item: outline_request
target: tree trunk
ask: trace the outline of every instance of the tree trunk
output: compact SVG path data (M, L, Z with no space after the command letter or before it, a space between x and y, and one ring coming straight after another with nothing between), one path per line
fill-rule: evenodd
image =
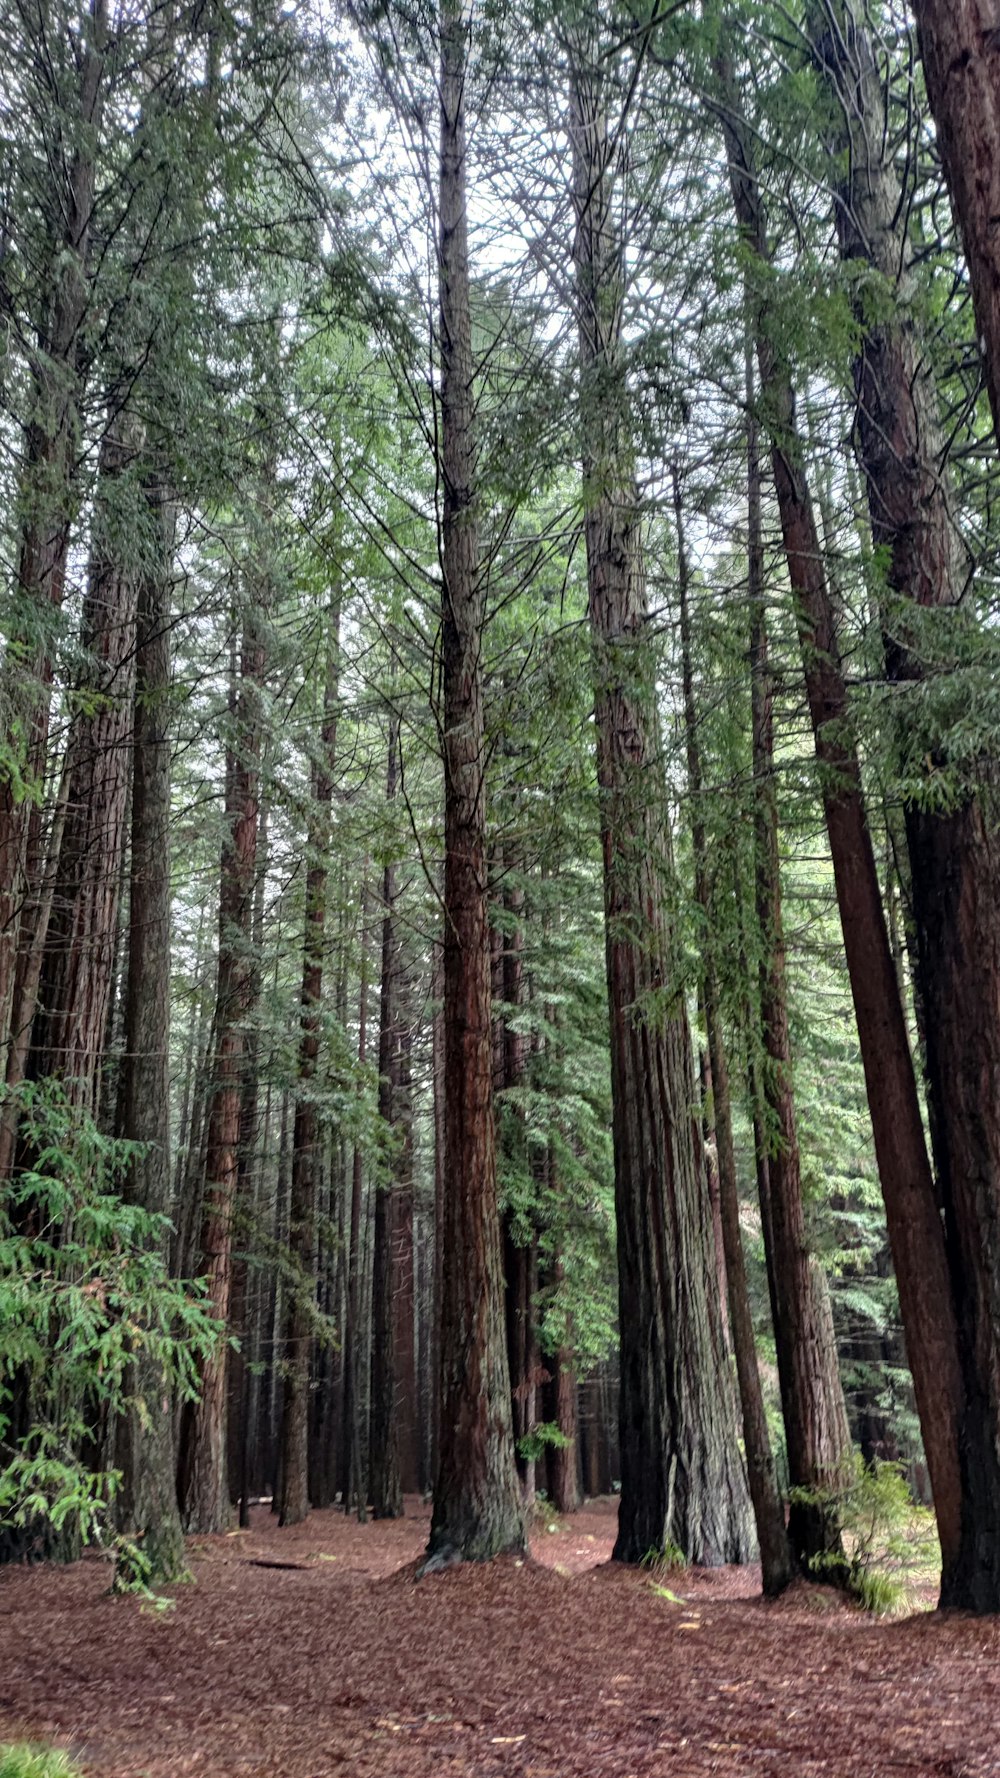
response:
M887 932L835 629L834 615L802 460L790 372L778 352L765 306L753 317L762 394L770 410L772 461L788 571L794 598L829 841L881 1183L923 1436L934 1485L939 1530L946 1567L954 1561L958 1550L960 1489L956 1417L963 1390L957 1363L950 1278L935 1189L924 1140L920 1103ZM734 101L731 71L721 67L721 109L736 216L759 263L768 266L767 238L749 131Z
M125 1036L121 1084L121 1136L144 1145L128 1176L128 1195L146 1210L165 1217L171 1201L170 1130L170 969L171 901L169 824L171 780L170 701L170 570L173 546L173 515L162 486L152 481L145 492L159 561L141 574L138 599L132 793L128 961L125 992ZM148 1413L131 1412L118 1426L115 1460L123 1475L115 1510L119 1528L137 1537L150 1564L153 1584L176 1579L184 1570L184 1548L177 1499L171 1403L162 1372L150 1361L136 1380Z
M6 713L4 747L8 760L17 760L24 787L37 790L44 778L48 746L55 618L62 604L75 492L82 368L81 331L90 299L89 253L96 178L96 155L105 98L107 0L91 0L88 19L81 29L78 56L77 116L67 120L67 139L75 144L69 161L54 153L46 170L66 169L46 198L63 223L62 238L52 244L51 280L31 362L31 415L25 433L15 628L2 668L2 707ZM36 797L24 795L16 773L7 768L0 776L0 1043L9 1043L21 914L25 898L37 892L43 866L41 810ZM38 67L43 68L49 46L38 44Z
M666 793L655 712L655 660L646 631L647 612L638 503L627 424L628 394L621 355L621 248L614 231L612 177L617 139L608 129L598 59L574 54L570 131L574 162L575 264L581 371L581 408L587 562L604 877L607 979L610 1011L616 1215L619 1265L621 1493L616 1559L638 1563L652 1551L679 1547L690 1562L708 1565L747 1560L753 1544L749 1500L738 1444L734 1393L725 1360L710 1208L696 1123L692 1052L679 949L668 919L673 873L665 814Z
M290 1213L288 1243L293 1272L284 1330L284 1374L279 1503L279 1525L301 1523L308 1511L308 1449L310 1350L316 1292L314 1257L319 1170L322 1160L315 1080L320 1049L326 904L329 869L330 825L339 697L340 605L338 598L331 609L319 754L313 763L307 856L297 1095L293 1133Z
M995 431L1000 443L1000 238L996 222L1000 212L1000 30L994 0L914 0L926 89L935 121L941 156L968 263L975 313Z
M87 590L81 622L81 643L87 662L70 727L65 764L66 811L42 966L38 1011L32 1035L33 1072L60 1077L74 1103L95 1114L114 978L119 900L126 843L138 583L138 569L122 560L118 531L136 492L131 474L136 429L122 415L110 419L102 447Z
M227 758L225 813L227 833L221 857L219 939L214 1052L201 1232L201 1266L207 1278L208 1306L228 1330L233 1270L233 1222L239 1167L246 1032L255 976L252 935L257 850L262 729L261 691L265 670L265 649L259 614L251 608L245 618L238 678L232 687L233 736ZM224 1341L202 1366L200 1397L183 1412L179 1459L179 1495L182 1519L187 1532L212 1533L227 1530L230 1520L227 1454L227 1347Z
M943 1546L942 1603L983 1611L1000 1611L1000 1369L1000 919L1000 846L996 830L998 763L983 752L971 763L954 762L963 786L946 811L934 805L934 780L950 763L940 741L920 733L924 698L904 688L924 678L919 607L951 612L948 629L955 640L968 620L958 608L963 588L936 388L914 320L915 278L900 218L903 213L896 169L886 150L886 102L867 34L846 0L825 0L814 22L814 50L833 90L833 145L845 154L848 172L837 197L836 214L841 256L873 266L896 292L897 304L888 319L865 326L855 365L858 452L865 477L874 546L888 555L888 602L883 614L888 674L903 690L896 717L908 758L926 759L926 795L912 797L905 809L932 1137L957 1306L962 1384L953 1378L961 1469L960 1541ZM936 626L932 636L936 662L955 650L946 630ZM966 99L981 93L975 82L965 85Z
M729 1321L739 1388L749 1486L761 1556L763 1591L775 1597L792 1581L795 1565L776 1476L763 1398L741 1232L728 1065L723 1034L715 950L715 916L703 808L704 792L694 684L687 565L680 481L674 469L673 488L678 550L678 572L688 783L692 807L692 838L695 873L695 898L702 915L702 990L709 1057L718 1182L718 1199L729 1306ZM750 437L749 480L753 486L756 455Z
M467 234L465 108L467 49L462 0L441 0L439 248L442 528L441 532L443 729L445 793L444 1084L445 1159L441 1285L439 1452L432 1521L425 1568L525 1549L525 1536L519 1503L510 1424L510 1383L505 1342L491 1063L490 945L487 885L484 730L481 658L484 600L474 488L473 365Z
M370 1494L375 1518L395 1518L403 1515L398 1446L395 1301L398 1284L398 1254L395 1231L399 1184L398 1166L405 1156L402 1151L393 1156L391 1178L377 1187L375 1203L370 1433ZM383 872L382 904L383 910L379 1053L379 1114L388 1131L399 1137L401 1074L401 963L396 905L397 888L395 864L386 862ZM390 806L397 796L399 769L399 718L394 711L390 718L385 802Z

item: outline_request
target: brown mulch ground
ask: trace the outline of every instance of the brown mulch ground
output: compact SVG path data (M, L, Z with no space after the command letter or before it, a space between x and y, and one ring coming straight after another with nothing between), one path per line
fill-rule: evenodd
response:
M178 1589L176 1609L160 1618L107 1595L108 1570L95 1558L66 1569L5 1570L0 1576L0 1741L27 1736L62 1743L98 1778L500 1778L914 1778L982 1778L1000 1774L1000 1621L926 1614L879 1624L816 1589L803 1589L773 1606L759 1601L754 1570L687 1574L665 1581L679 1602L656 1593L646 1576L609 1565L615 1505L600 1502L535 1541L536 1564L460 1568L416 1583L406 1568L423 1550L428 1514L413 1501L405 1521L358 1526L335 1511L314 1514L304 1527L279 1533L266 1509L257 1509L251 1532L191 1544L197 1585Z

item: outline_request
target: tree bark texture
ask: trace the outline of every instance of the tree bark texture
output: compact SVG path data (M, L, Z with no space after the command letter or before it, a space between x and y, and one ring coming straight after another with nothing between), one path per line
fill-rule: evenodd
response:
M962 793L942 812L930 794L911 798L905 809L932 1138L953 1278L962 1378L952 1377L961 1479L960 1529L957 1551L953 1527L943 1551L942 1602L982 1611L1000 1610L1000 1246L1000 842L997 836L1000 771L985 753L972 762L955 762ZM933 648L932 671L954 651L956 632L967 621L959 606L964 580L951 507L942 427L932 369L925 355L915 312L916 294L898 178L886 146L886 103L867 32L847 0L824 0L814 21L814 51L833 92L831 138L847 166L835 207L841 255L875 268L895 296L891 315L865 328L854 368L857 399L856 442L865 479L874 545L888 555L887 596L883 619L888 674L901 688L896 725L908 758L923 758L929 779L948 766L947 746L920 735L921 695L905 688L927 677L924 649ZM948 627L923 631L916 608L947 614Z
M370 1495L375 1518L401 1517L403 1508L398 1444L395 1299L398 1286L398 1249L396 1239L398 1196L397 1163L404 1155L393 1156L391 1177L378 1187L375 1200L372 1319L372 1351L369 1438ZM382 900L382 958L379 1048L379 1114L387 1131L401 1138L401 1109L402 993L400 943L396 909L397 875L394 863L387 861L383 871ZM398 714L390 716L385 802L391 806L398 792L400 732Z
M738 1446L735 1398L725 1356L715 1272L714 1234L696 1117L691 1037L670 907L674 881L665 816L666 791L655 715L655 662L649 639L639 510L627 426L628 395L622 359L622 251L613 222L612 168L617 149L607 126L599 59L575 53L569 127L574 167L574 259L581 373L581 412L586 544L604 881L607 979L610 1009L615 1187L619 1277L621 1498L615 1558L634 1563L671 1545L697 1564L746 1561L752 1547L750 1501Z
M439 1446L432 1524L425 1567L525 1548L511 1434L510 1384L505 1341L492 1082L489 918L485 821L485 750L481 656L484 603L476 514L472 338L467 235L465 88L467 51L462 0L442 0L440 15L439 295L440 299L442 545L442 653L445 802L444 941L444 1120L445 1154L441 1273Z
M31 413L24 439L24 473L20 492L21 534L17 578L17 630L9 642L0 680L6 748L17 759L25 786L37 788L44 778L48 747L55 616L62 605L70 532L76 497L79 412L83 372L82 333L90 295L89 263L100 130L106 94L107 0L92 0L81 35L76 113L67 123L68 142L46 164L55 181L46 199L54 222L50 286L31 366ZM9 1042L21 913L25 898L37 889L43 866L41 811L37 799L21 795L16 776L9 768L0 775L0 1043Z
M95 1114L115 970L118 912L124 859L131 760L138 570L124 561L114 535L130 498L121 489L129 481L136 433L123 415L111 418L102 447L88 581L81 622L81 645L87 663L76 689L65 762L66 808L51 910L44 945L38 1009L32 1036L34 1072L60 1077L74 1103Z
M960 1492L956 1408L962 1394L950 1305L951 1285L936 1192L924 1139L920 1103L887 930L838 647L833 608L804 470L790 373L777 348L764 303L753 318L762 393L771 434L771 458L787 565L793 594L827 828L883 1196L922 1431L934 1484L942 1547L949 1562L958 1548ZM731 73L721 68L721 111L736 218L761 265L768 264L766 228L748 129L734 101Z
M297 1093L292 1141L291 1193L288 1243L293 1275L284 1328L284 1377L281 1443L279 1522L282 1526L302 1522L309 1509L308 1447L310 1355L315 1295L314 1260L319 1171L322 1165L321 1129L315 1094L322 1025L323 967L330 838L330 824L338 715L340 642L340 599L330 610L326 670L318 754L313 763L307 857Z
M251 942L258 838L262 729L261 692L265 670L265 647L259 612L251 608L245 618L238 672L232 691L233 733L227 759L225 811L227 833L221 859L219 941L214 1047L201 1230L201 1271L206 1275L209 1307L223 1327L228 1329L233 1273L233 1223L239 1169L246 1032L256 974ZM202 1367L200 1397L183 1413L179 1459L179 1496L183 1524L188 1532L216 1533L227 1529L230 1521L227 1455L227 1345L223 1341Z
M141 574L138 597L133 745L128 961L125 988L125 1036L120 1099L120 1134L143 1146L128 1178L128 1194L146 1210L165 1217L171 1204L170 1125L170 947L171 921L170 840L171 742L169 720L170 680L170 573L173 545L174 516L161 482L148 481L145 494L158 557ZM140 1538L156 1583L177 1578L184 1570L184 1546L178 1509L171 1405L163 1374L148 1364L137 1381L149 1415L129 1414L118 1428L115 1461L123 1476L116 1506L119 1527Z
M1000 443L1000 125L1000 25L995 0L913 0L926 86L935 121L942 160L969 268L975 311L995 432Z
M692 839L695 873L695 898L702 915L702 993L708 1049L718 1183L718 1201L731 1334L739 1389L748 1479L761 1557L763 1591L775 1597L790 1583L795 1569L772 1452L759 1369L741 1228L728 1065L722 1023L714 931L715 916L703 806L704 788L695 693L686 553L680 480L675 469L673 487L678 555L678 574L688 783L692 806ZM750 478L753 482L754 454L750 450Z

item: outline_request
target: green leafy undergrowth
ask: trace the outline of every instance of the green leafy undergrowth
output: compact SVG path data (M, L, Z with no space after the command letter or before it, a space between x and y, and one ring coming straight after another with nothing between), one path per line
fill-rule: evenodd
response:
M220 1337L200 1286L171 1279L165 1256L167 1221L127 1201L125 1191L137 1148L105 1137L52 1081L20 1087L16 1103L21 1151L29 1158L0 1198L0 1534L27 1555L71 1554L88 1542L102 1542L128 1557L111 1524L119 1473L85 1456L107 1448L114 1420L131 1414L147 1424L167 1390L188 1398L196 1392L200 1365ZM144 1554L137 1548L123 1566L123 1590L144 1591Z

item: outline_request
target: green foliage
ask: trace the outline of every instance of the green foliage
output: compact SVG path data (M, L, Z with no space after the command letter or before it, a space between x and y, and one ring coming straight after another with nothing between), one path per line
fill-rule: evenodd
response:
M655 1577L660 1577L686 1569L689 1565L684 1551L668 1538L661 1547L653 1547L646 1551L640 1561L640 1568Z
M540 1422L533 1426L530 1432L518 1442L518 1452L525 1461L539 1461L549 1448L559 1449L568 1447L572 1442L555 1423Z
M0 1528L21 1528L44 1544L59 1538L65 1547L107 1537L109 1511L119 1479L114 1469L86 1461L83 1452L100 1452L115 1418L134 1413L145 1419L163 1408L144 1397L137 1377L155 1375L158 1395L167 1387L188 1398L196 1391L198 1368L220 1337L199 1284L182 1284L169 1277L164 1252L168 1223L127 1201L122 1192L137 1148L105 1137L90 1118L74 1107L58 1082L22 1086L17 1095L22 1139L30 1161L11 1186L0 1209L0 1454ZM137 1554L124 1583L143 1589L142 1560ZM12 1450L6 1443L9 1432L18 1441Z
M61 1750L36 1746L24 1742L0 1745L0 1778L75 1778L80 1770Z
M932 1514L915 1506L900 1465L886 1461L867 1465L857 1456L851 1478L843 1488L821 1492L801 1489L791 1491L792 1502L813 1503L820 1501L830 1506L841 1527L848 1564L846 1576L841 1577L842 1561L839 1555L814 1557L812 1566L815 1578L844 1578L846 1589L865 1609L881 1615L897 1609L904 1603L907 1584L936 1564L937 1548Z

